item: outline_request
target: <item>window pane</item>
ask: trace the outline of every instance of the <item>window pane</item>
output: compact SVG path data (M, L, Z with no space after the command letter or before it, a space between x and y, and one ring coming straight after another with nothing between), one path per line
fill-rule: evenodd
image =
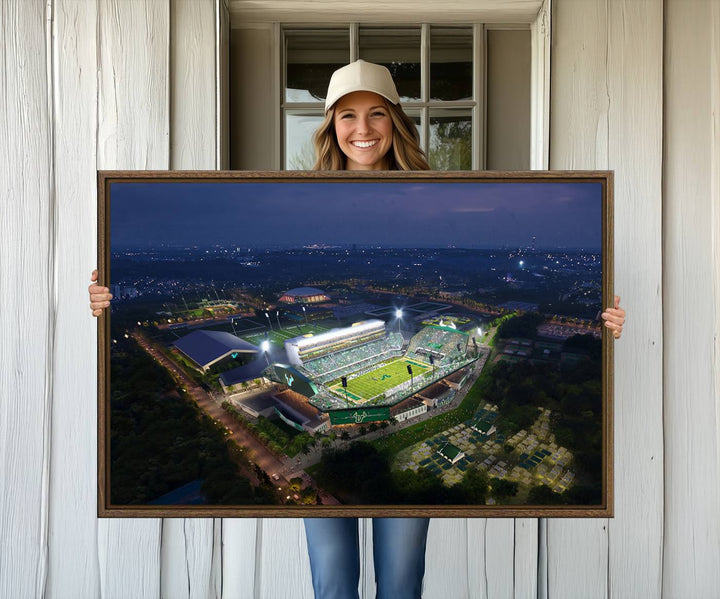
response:
M332 72L350 61L349 29L306 31L286 31L286 79L285 102L305 102L324 101Z
M302 112L286 113L285 124L285 170L311 170L315 161L315 154L311 136L322 122L324 117L323 113Z
M471 28L441 28L431 27L430 54L430 100L472 100L473 94L473 71L472 67L473 53L473 37Z
M426 147L421 124L421 114L420 109L404 108L404 111L410 118L414 123L419 136L420 142L420 148L425 148Z
M435 170L470 170L472 165L472 135L471 114L469 110L436 109L430 111L429 129L430 135L428 157L431 168Z
M421 30L417 27L412 28L386 29L359 28L359 57L364 60L386 66L390 71L392 75L402 102L420 100L421 96L421 54L420 50Z

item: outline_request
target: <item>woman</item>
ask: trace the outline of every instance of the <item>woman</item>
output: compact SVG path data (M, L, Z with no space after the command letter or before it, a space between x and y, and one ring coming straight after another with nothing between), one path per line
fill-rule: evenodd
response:
M335 71L331 78L325 102L325 118L313 137L316 153L315 170L429 170L414 123L400 107L398 94L389 71L384 67L359 60ZM378 599L412 599L420 597L425 564L425 552L429 518L373 518L373 552ZM316 599L344 599L357 598L360 567L357 518L304 518L312 575L313 586Z
M400 107L398 94L389 71L384 67L359 60L337 70L331 78L325 104L325 119L313 137L316 153L315 170L428 170L429 166L421 149L415 125ZM374 560L378 599L420 598L425 564L425 552L429 518L373 518ZM335 599L358 598L359 566L358 518L306 518L304 522L312 573L313 588L317 599ZM615 297L614 307L604 311L605 326L619 339L626 313L619 306L619 298ZM112 298L107 288L92 284L89 288L93 316L99 315ZM93 271L92 280L97 281L97 271Z

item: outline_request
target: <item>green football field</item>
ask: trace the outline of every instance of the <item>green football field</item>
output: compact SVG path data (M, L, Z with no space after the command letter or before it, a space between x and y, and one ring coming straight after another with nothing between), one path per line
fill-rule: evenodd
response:
M411 364L414 378L417 379L418 375L428 370L429 366L414 360L400 358L381 365L376 369L348 381L347 385L348 398L361 402L376 396L406 381L411 378L407 371L407 364ZM339 381L330 388L343 396L345 392Z

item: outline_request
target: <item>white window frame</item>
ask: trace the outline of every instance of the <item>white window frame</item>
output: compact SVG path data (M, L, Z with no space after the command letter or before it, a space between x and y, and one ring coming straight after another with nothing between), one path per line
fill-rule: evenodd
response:
M404 109L411 115L419 114L421 145L427 154L430 134L430 111L434 109L455 108L464 109L470 113L472 126L471 150L472 154L471 170L479 170L485 167L485 78L486 67L485 58L487 41L484 24L423 23L385 24L364 23L338 24L334 23L317 25L305 24L301 26L294 24L282 26L279 46L281 53L281 65L278 77L281 84L281 95L280 120L281 124L280 141L281 148L280 163L285 166L285 116L289 110L311 110L319 108L317 103L286 102L284 95L286 87L286 33L301 31L318 31L343 28L349 28L350 62L359 58L359 37L360 27L377 29L418 28L420 32L421 95L420 101L410 101L403 103ZM472 100L444 101L434 101L430 99L430 40L431 30L433 26L446 27L463 27L472 32L472 53L473 69Z
M284 162L284 120L281 105L284 101L282 80L283 58L282 36L280 23L295 27L315 22L340 25L348 24L346 16L353 13L361 23L381 22L386 25L405 21L406 14L414 14L421 22L443 25L478 23L515 23L529 26L531 33L531 109L530 169L547 170L549 163L550 60L551 0L528 1L521 6L512 2L488 2L469 0L446 6L419 0L414 8L410 5L399 7L397 0L391 3L378 0L371 9L366 2L359 3L349 0L339 3L334 0L303 2L296 0L257 0L250 4L243 0L228 0L231 26L246 26L255 23L272 23L273 30L275 77L273 105L275 110L275 121L280 127L275 136L277 143L274 153L275 168L281 169ZM475 107L479 114L474 114L474 136L485 130L484 98L485 94L484 77L474 83L474 95L480 85L482 93L474 96L483 99L483 108ZM484 147L485 139L473 139L473 146ZM485 164L485 157L477 154L478 167ZM474 48L486 45L474 44ZM473 161L476 154L473 150Z

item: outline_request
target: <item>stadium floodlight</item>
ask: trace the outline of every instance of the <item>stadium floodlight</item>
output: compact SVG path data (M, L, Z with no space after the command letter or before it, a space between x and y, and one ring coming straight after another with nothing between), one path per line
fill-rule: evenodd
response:
M347 377L342 375L341 379L341 383L343 388L344 388L346 400L346 407L349 407L349 402L347 388Z
M403 310L399 308L397 310L396 308L395 314L396 318L401 319L403 315Z
M271 321L269 316L268 312L265 312L265 315L267 319L269 324L270 330L273 330L272 327Z
M482 335L482 331L480 327L477 327L477 332L478 336L481 336Z
M281 327L279 319L279 312L280 311L276 310L276 317L278 324L278 329L281 329Z
M270 366L269 357L268 353L270 348L270 343L268 339L264 339L261 344L261 348L266 359L267 365Z

